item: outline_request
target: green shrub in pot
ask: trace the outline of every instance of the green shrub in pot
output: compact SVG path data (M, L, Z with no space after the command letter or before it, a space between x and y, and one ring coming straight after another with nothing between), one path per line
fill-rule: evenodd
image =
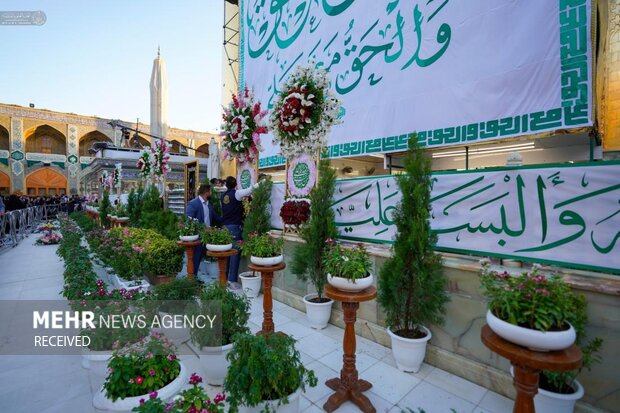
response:
M273 257L281 255L284 241L283 238L274 238L267 233L261 234L255 232L250 234L246 241L241 244L242 256L252 256L264 258Z
M232 350L227 357L231 364L224 382L224 387L227 393L231 412L237 412L240 405L252 407L257 406L266 401L274 401L276 407L289 403L288 397L300 389L304 391L307 385L313 388L317 383L317 379L313 371L305 368L301 361L300 354L295 348L295 339L287 335L277 334L249 335L237 336ZM261 411L268 411L268 405Z

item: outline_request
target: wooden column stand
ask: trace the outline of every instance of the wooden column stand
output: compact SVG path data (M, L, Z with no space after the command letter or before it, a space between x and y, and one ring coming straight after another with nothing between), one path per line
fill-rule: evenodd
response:
M227 283L227 264L228 258L236 255L240 252L234 248L229 250L220 252L212 251L207 251L207 255L210 257L217 258L218 262L219 278L219 282L221 286L225 286Z
M362 392L369 390L373 385L369 382L358 378L358 372L356 368L356 340L355 329L356 313L360 302L372 300L377 296L376 288L372 286L359 292L349 292L339 290L328 284L325 288L325 295L336 301L341 301L344 314L345 330L343 341L343 367L338 378L332 378L325 383L328 387L335 391L323 406L324 410L330 413L337 409L345 402L351 400L363 413L376 413L375 409L371 402Z
M196 246L200 245L201 241L197 240L195 241L178 241L177 244L184 247L186 251L187 259L187 277L192 280L196 274L194 267L193 261L194 249Z
M263 283L263 311L264 309L262 328L257 334L274 333L273 311L272 292L273 274L274 272L283 270L286 266L284 262L271 266L263 266L252 264L247 265L249 269L255 272L260 272Z
M539 375L542 370L567 371L576 369L581 366L582 356L581 349L574 344L569 348L559 351L540 352L531 350L505 340L493 332L489 326L485 324L481 331L481 339L484 345L494 352L510 361L514 369L514 378L513 382L517 395L513 409L513 413L535 413L534 398L538 391L539 381Z

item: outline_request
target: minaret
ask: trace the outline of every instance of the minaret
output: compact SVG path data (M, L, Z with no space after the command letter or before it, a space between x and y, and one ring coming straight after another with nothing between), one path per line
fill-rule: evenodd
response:
M160 51L160 47L158 46L157 56L154 60L150 85L150 102L151 106L150 117L150 134L165 139L168 137L168 119L167 115L168 93L168 88L166 70L164 61L161 57ZM154 144L153 138L151 138L151 145Z

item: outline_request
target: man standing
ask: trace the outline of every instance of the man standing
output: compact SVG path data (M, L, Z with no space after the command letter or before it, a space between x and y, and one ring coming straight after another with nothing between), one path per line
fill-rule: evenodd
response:
M213 208L213 205L208 201L211 196L211 187L207 184L202 184L198 190L198 197L188 202L186 210L186 215L188 218L192 218L204 223L206 227L220 225L221 217L217 215ZM193 258L194 266L194 270L197 276L200 264L205 251L205 246L201 243L194 248L194 254Z
M222 225L226 227L231 233L235 241L241 240L244 209L241 201L244 197L249 196L258 184L244 190L236 190L237 182L236 177L228 176L225 181L226 191L221 194L222 216ZM238 272L240 257L238 254L229 258L228 273L228 279L231 289L238 289L242 286L237 282L238 278Z

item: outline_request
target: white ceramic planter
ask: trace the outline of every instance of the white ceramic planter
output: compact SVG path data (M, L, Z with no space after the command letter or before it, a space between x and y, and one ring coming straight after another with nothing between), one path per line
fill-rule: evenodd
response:
M426 351L427 342L431 339L432 335L430 331L426 327L422 326L422 329L427 333L426 337L416 339L412 339L401 337L395 334L387 327L387 331L391 339L392 351L397 367L401 371L417 373L420 369L424 359Z
M514 325L504 321L494 316L490 310L488 310L486 316L487 323L492 330L501 337L508 341L531 349L535 351L546 351L561 350L570 347L575 341L576 337L576 333L572 325L569 330L561 331L553 331L543 332Z
M189 236L179 236L180 240L184 242L189 242L198 240L199 236L200 235L193 235Z
M128 217L117 217L117 221L120 222L124 222L122 223L128 222L130 218Z
M208 251L217 252L223 252L232 249L232 243L230 244L223 245L211 244L206 244L206 247Z
M115 411L130 411L135 407L139 406L141 399L149 400L149 394L126 398L113 401L106 396L105 388L101 387L99 391L95 395L93 399L93 404L96 409ZM183 387L187 382L187 370L182 362L180 362L181 371L178 377L170 383L161 389L157 389L158 397L165 402L169 402Z
M239 276L242 285L242 289L247 297L252 298L256 297L260 294L261 284L262 280L259 274L252 276L253 272L246 272L239 274Z
M371 286L374 278L372 274L364 278L358 279L354 281L350 279L341 277L334 277L328 274L328 283L339 290L353 292L361 291Z
M561 394L548 391L540 388L534 398L535 411L538 413L573 413L576 402L584 396L584 388L577 380L573 383L577 389L575 393L569 394Z
M239 413L259 413L264 410L267 405L269 405L269 409L268 411L276 413L299 413L299 401L300 391L299 389L292 394L288 396L288 404L277 407L279 400L267 401L263 402L258 405L254 407L242 406L239 407Z
M195 350L204 369L206 382L211 385L218 386L223 385L230 363L226 358L227 354L234 348L232 343L224 346L208 347L204 347L200 351L192 342L191 345Z
M252 264L263 266L271 266L276 265L282 262L283 261L283 257L284 256L280 255L279 256L271 257L262 257L250 256L250 260Z
M309 301L311 299L317 297L317 294L309 294L303 297L304 302L306 307L306 314L312 328L319 329L325 328L328 324L331 314L333 304L333 300L329 299L328 302L321 303L317 303Z
M88 369L90 378L91 385L95 388L102 386L108 374L108 363L111 357L112 351L95 351L85 350L82 356L82 367Z

